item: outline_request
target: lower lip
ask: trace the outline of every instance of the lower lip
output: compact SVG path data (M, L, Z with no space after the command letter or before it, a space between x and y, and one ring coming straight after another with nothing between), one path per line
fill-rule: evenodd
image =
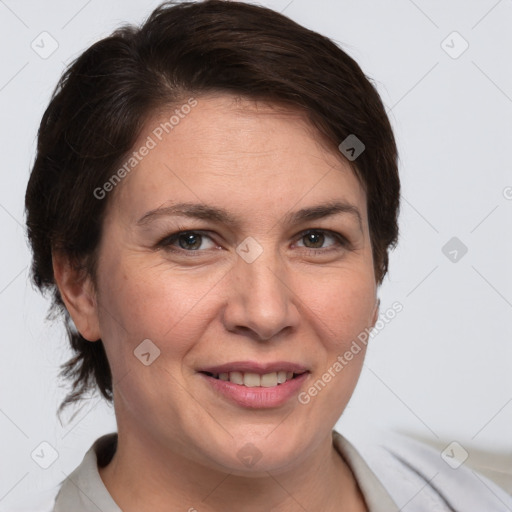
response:
M270 387L248 387L236 384L229 381L225 381L211 377L203 373L199 373L215 391L240 406L248 408L267 408L278 407L284 404L291 398L298 393L305 380L308 378L309 372L306 372L292 379L285 382L285 383Z

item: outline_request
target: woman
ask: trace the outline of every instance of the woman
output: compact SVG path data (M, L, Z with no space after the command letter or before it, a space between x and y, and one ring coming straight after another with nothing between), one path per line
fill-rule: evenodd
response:
M409 441L368 451L356 448L332 429L353 394L362 366L367 343L357 342L375 324L379 313L378 288L387 271L389 250L397 243L399 194L396 142L380 98L357 64L331 41L268 9L236 2L213 1L161 5L139 29L127 26L92 46L67 69L41 122L37 156L26 194L27 226L34 254L33 279L40 288L53 291L54 306L63 312L75 355L63 372L74 381L64 408L95 386L115 407L118 432L97 439L78 468L61 483L53 511L267 510L290 511L502 510L509 497L462 466L456 473L434 453Z

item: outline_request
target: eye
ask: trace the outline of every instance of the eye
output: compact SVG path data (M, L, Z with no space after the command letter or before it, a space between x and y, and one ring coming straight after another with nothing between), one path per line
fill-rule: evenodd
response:
M217 246L210 236L201 231L185 230L174 233L163 238L157 245L158 248L162 248L169 251L185 253L197 253L204 250L213 249ZM309 254L322 254L334 250L340 250L349 247L349 243L347 239L339 233L327 230L317 229L311 229L300 234L299 241L304 241L304 244L298 246L307 249ZM327 246L325 244L330 241Z
M215 245L209 236L199 231L181 231L170 235L161 240L157 245L166 249L179 251L181 249L188 252L194 252L200 250L210 249L216 246ZM205 247L203 244L204 240L210 240L210 246Z
M313 229L302 233L299 240L304 240L304 247L311 250L312 253L319 249L319 252L325 252L342 248L348 247L349 243L345 237L339 233L327 230ZM324 243L330 239L332 242L325 248Z

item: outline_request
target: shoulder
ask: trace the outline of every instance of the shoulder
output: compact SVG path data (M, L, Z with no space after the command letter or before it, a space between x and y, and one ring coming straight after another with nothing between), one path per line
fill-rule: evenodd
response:
M98 466L102 467L110 461L117 447L117 432L103 435L94 441L80 463L70 474L57 484L46 490L34 492L8 509L8 512L53 512L62 511L85 512L101 510L118 512L120 510L114 502L105 487L98 472ZM0 504L0 512L4 511Z
M512 510L512 497L491 481L468 466L469 452L458 443L450 443L442 451L406 436L392 433L373 432L363 437L351 438L350 442L380 481L403 512L428 510L429 512L454 511L464 512L474 510L489 512Z

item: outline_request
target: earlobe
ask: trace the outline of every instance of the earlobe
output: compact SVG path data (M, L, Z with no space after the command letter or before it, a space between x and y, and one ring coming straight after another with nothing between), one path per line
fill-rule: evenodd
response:
M374 310L372 316L371 327L373 328L375 325L379 316L380 303L380 299L378 298L377 297L375 304Z
M96 341L101 338L97 311L97 302L94 287L90 276L85 274L83 270L78 269L72 265L68 257L62 253L54 252L52 257L54 276L62 299L77 329L82 336L89 341Z

